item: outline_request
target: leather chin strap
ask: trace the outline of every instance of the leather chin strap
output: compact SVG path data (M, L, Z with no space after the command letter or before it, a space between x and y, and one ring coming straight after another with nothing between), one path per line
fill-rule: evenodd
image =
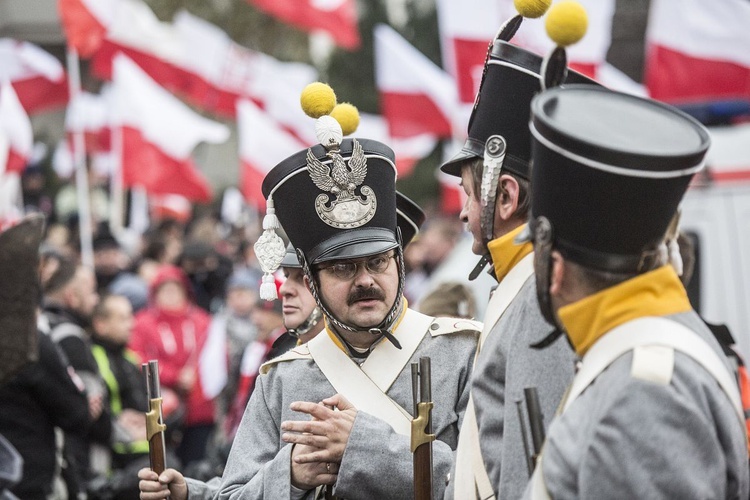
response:
M564 329L559 323L553 309L549 292L551 281L552 261L551 257L553 237L553 230L550 222L546 217L540 216L534 222L533 236L534 244L534 262L537 298L543 318L554 327L553 331L540 341L529 346L535 349L542 349L548 347L564 334Z
M405 269L402 246L399 244L395 249L395 257L399 271L399 281L398 285L397 298L390 310L381 323L373 327L364 327L356 325L349 325L337 319L323 302L319 292L317 282L314 278L312 271L302 250L297 249L298 258L305 274L308 278L310 285L310 290L317 303L318 307L326 318L334 325L338 328L351 332L368 332L373 335L379 335L384 337L390 341L396 348L401 349L401 345L393 335L391 330L403 307L403 292L405 281ZM398 231L398 238L401 238L400 231ZM347 344L343 338L341 340Z
M306 334L314 328L319 322L322 318L322 314L319 307L315 307L309 316L296 328L291 328L286 331L291 336L295 338L299 338L301 336Z

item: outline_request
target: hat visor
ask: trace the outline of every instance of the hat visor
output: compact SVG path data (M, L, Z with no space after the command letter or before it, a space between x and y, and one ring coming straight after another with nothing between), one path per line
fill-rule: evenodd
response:
M393 232L383 228L368 228L364 229L345 231L334 236L312 249L307 257L312 264L317 264L334 260L351 259L372 256L395 248L399 245Z
M467 160L483 159L484 151L484 145L482 142L468 138L462 148L452 159L445 163L440 167L441 171L451 176L461 177L461 171L462 167Z

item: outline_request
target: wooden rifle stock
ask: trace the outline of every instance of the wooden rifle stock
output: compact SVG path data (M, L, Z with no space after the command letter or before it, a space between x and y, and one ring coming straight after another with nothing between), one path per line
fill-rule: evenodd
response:
M414 480L414 500L433 500L432 453L432 443L435 439L432 429L431 414L433 404L431 396L431 369L429 357L421 357L419 363L413 362L411 366L412 370L412 390L414 398L414 409L415 417L412 421L411 436L411 450L413 454Z
M147 437L149 444L149 449L150 469L160 475L166 468L166 460L165 453L166 449L165 440L165 434L166 427L163 422L162 411L162 400L159 379L158 360L152 360L142 364L142 370L146 386L149 409L146 415L146 425Z

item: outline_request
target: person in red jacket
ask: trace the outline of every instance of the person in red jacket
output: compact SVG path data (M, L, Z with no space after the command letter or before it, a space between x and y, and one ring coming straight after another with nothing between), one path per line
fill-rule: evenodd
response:
M210 316L195 305L189 282L183 271L175 266L167 265L159 269L149 288L149 305L136 316L130 347L144 361L155 359L159 361L161 386L175 390L186 404L185 425L182 440L176 452L183 465L203 458L208 440L214 425L215 414L213 401L204 395L198 377L198 362L200 352L206 340Z

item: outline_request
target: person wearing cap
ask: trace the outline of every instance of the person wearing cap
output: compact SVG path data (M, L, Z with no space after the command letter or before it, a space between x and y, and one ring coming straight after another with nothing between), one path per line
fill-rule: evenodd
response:
M335 96L328 86L313 84L306 89L301 100L308 114L320 107L316 129L320 144L299 152L278 164L266 177L261 188L268 201L264 232L255 248L264 271L270 276L283 258L284 244L274 230L280 223L295 248L308 285L325 319L326 329L312 340L263 366L235 440L222 480L219 498L293 498L312 497L320 486L332 484L333 494L343 498L397 498L411 495L413 488L412 455L410 449L412 395L409 362L428 355L432 361L433 412L433 460L436 477L443 478L450 469L468 394L467 383L480 326L471 320L429 317L409 309L402 293L404 272L402 242L396 221L396 172L393 151L382 143L364 139L343 139L343 129L336 119ZM437 478L433 484L436 498L442 496L445 483ZM272 297L267 286L261 289L261 296Z
M476 498L520 498L529 479L527 443L524 438L529 419L519 417L517 402L524 402L525 388L536 388L540 401L543 427L547 427L574 371L574 353L562 339L542 351L532 346L550 332L537 304L533 268L534 253L531 243L516 244L515 238L526 228L530 199L530 133L528 127L531 99L541 88L542 58L509 42L524 17L538 17L545 13L550 2L515 2L521 14L507 22L493 42L468 128L468 139L460 152L440 168L443 172L459 177L467 196L460 216L473 236L472 251L482 257L470 280L490 262L490 273L498 282L487 307L471 384L471 398L460 436L455 470L450 479L447 497L459 499ZM593 84L591 80L570 70L566 81ZM548 15L555 19L554 6Z
M549 338L565 337L580 359L579 369L552 425L525 498L748 498L748 440L739 394L731 367L717 342L690 304L685 289L672 266L664 262L661 242L693 175L702 168L710 140L706 128L680 111L660 103L592 87L573 86L546 90L532 100L531 120L533 168L530 231L534 244L538 299L545 318L556 328Z
M292 245L288 245L280 266L286 278L278 290L281 296L284 321L287 332L276 341L268 357L276 357L274 350L280 355L296 346L308 342L323 330L324 322L316 302L304 281L304 274L298 260L296 251ZM174 469L168 469L159 476L149 469L145 468L139 471L141 498L155 500L169 496L174 500L186 500L188 496L192 499L212 499L219 489L221 482L221 477L214 478L207 482L185 477ZM401 232L404 246L408 244L418 232L425 219L425 214L418 205L401 193L397 192L396 208L398 228Z

